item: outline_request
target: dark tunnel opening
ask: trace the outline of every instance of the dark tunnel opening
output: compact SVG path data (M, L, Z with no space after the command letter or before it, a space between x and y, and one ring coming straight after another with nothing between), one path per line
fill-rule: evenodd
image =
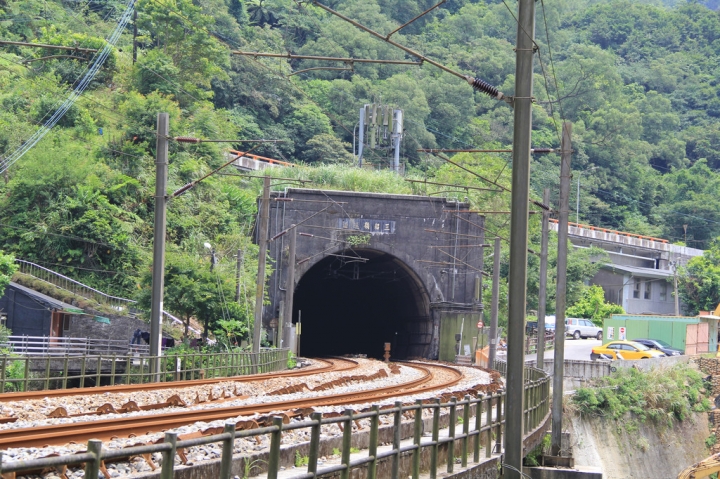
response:
M391 342L391 354L394 359L404 359L413 354L412 332L417 324L430 321L427 301L420 282L407 266L394 256L373 250L353 250L325 258L312 267L299 281L294 298L294 322L298 321L298 311L301 312L302 327L300 356L311 357L351 354L365 354L369 357L381 358L384 352L384 343ZM358 259L351 258L359 255Z

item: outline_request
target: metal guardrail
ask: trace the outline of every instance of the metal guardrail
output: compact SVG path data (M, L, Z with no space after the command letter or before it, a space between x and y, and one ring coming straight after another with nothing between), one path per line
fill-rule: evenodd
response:
M151 371L151 365L157 356L142 356L134 354L120 355L60 356L34 356L20 357L9 355L0 355L0 393L10 392L104 385L137 384L155 382L157 375ZM266 349L257 354L241 352L221 353L196 353L160 356L160 382L228 377L286 370L289 356L289 349Z
M112 296L49 269L25 260L14 259L20 265L19 272L32 276L40 280L76 295L93 300L99 303L108 305L120 312L124 311L130 311L133 305L137 303L135 300ZM162 311L163 317L171 322L184 324L184 322L166 311ZM191 327L189 329L196 333L201 332Z
M62 289L76 295L93 300L99 303L106 304L118 310L129 309L131 305L137 302L129 299L112 296L49 269L25 260L15 259L19 266L19 272L25 274L29 275Z
M0 349L7 349L10 353L28 356L44 355L49 356L76 356L98 354L107 354L124 355L130 352L139 353L145 355L149 354L149 344L132 345L126 340L120 340L66 337L31 336L9 336L7 343L0 343Z
M231 479L234 439L270 435L269 461L265 464L259 461L258 468L267 468L267 479L277 479L280 468L291 464L282 464L280 450L283 431L302 429L310 429L310 439L307 472L296 475L289 479L308 479L339 472L341 479L348 479L352 470L359 467L368 467L368 479L376 479L378 461L389 457L392 462L392 479L399 479L399 464L403 453L412 453L412 479L420 478L421 455L424 449L430 449L430 478L434 479L438 476L440 446L447 447L447 457L456 457L455 446L459 440L459 454L462 467L467 467L470 454L470 443L472 439L472 461L480 463L480 445L484 444L486 458L491 457L493 445L499 449L502 444L506 393L475 397L466 396L462 401L453 400L443 404L439 398L431 404L423 404L422 399L407 407L396 401L395 407L381 410L376 404L369 412L357 413L348 410L342 417L323 418L321 413L313 413L309 421L285 424L281 417L274 418L272 426L251 430L235 431L235 424L225 424L224 433L180 441L176 433L165 433L164 443L138 446L117 450L104 450L102 440L89 440L86 453L5 463L0 454L0 473L31 471L51 467L84 464L86 479L98 479L102 461L157 452L162 453L161 479L171 479L174 474L175 455L178 449L222 442L221 468L218 479ZM525 431L534 431L549 415L550 397L550 377L537 368L526 368L525 405ZM319 469L321 425L340 424L343 431L340 464ZM351 460L353 422L361 419L370 419L369 443L367 457ZM393 439L390 451L377 452L380 441L378 433L381 417L392 417ZM401 432L403 414L408 412L414 413L412 445L401 446ZM426 408L432 410L432 429L430 438L424 437L422 413ZM439 438L441 409L447 409L449 417L448 437ZM455 460L446 463L447 472L453 472ZM455 430L458 424L463 428L461 434ZM471 428L471 414L475 419ZM504 362L497 361L501 369Z

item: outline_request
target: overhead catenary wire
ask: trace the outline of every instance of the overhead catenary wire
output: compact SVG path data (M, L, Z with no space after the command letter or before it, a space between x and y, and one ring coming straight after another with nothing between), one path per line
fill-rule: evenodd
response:
M472 88L497 99L511 104L512 100L497 89L497 88L482 80L456 71L411 49L390 39L389 36L385 36L347 17L316 0L313 0L313 4L364 31L387 43L400 49L409 54L442 70L466 81Z
M59 121L83 93L95 77L119 39L122 32L131 18L131 14L134 9L134 4L135 0L129 0L127 4L126 9L115 28L108 39L103 49L95 55L92 64L68 97L49 119L34 134L12 153L0 162L0 174L3 173L26 153L36 145Z

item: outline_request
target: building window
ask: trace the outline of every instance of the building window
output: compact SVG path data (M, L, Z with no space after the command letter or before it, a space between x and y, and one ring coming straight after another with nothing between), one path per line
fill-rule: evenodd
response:
M665 282L661 282L660 285L659 300L662 301L666 301L667 299L667 283Z
M649 281L645 283L644 299L649 300L651 299L652 282Z
M633 296L634 299L640 299L641 290L642 286L642 281L639 279L635 279L634 285Z

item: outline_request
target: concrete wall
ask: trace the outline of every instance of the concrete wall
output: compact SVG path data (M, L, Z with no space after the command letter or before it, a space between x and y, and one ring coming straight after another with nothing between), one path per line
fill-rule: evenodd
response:
M118 340L124 340L131 341L135 330L149 331L150 325L144 321L140 319L130 317L108 314L87 309L88 315L72 315L70 322L70 329L64 332L63 336L69 337ZM99 322L93 319L93 315L104 317L110 319L110 324Z

